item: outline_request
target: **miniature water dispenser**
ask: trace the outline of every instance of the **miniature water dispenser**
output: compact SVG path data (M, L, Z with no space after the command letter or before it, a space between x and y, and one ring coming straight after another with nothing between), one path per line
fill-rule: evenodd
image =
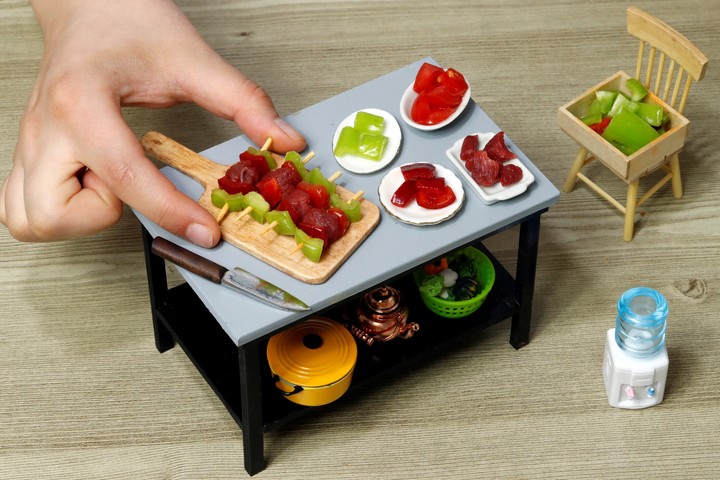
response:
M661 403L663 398L669 362L665 341L668 306L666 299L657 291L646 287L637 287L624 292L618 302L616 326L607 331L603 369L604 382L609 403L614 407L633 409L647 408Z

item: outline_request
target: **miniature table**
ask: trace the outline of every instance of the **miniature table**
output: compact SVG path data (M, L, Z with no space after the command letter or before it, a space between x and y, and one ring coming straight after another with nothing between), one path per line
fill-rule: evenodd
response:
M267 340L274 334L314 315L342 321L347 309L365 291L390 283L404 293L413 319L421 328L411 339L359 346L358 359L348 396L356 386L446 346L451 341L511 317L510 342L516 349L528 344L541 215L559 199L559 192L513 143L508 134L505 141L536 178L526 192L513 199L486 206L466 184L464 206L454 217L438 225L416 226L400 222L382 210L382 218L374 231L326 282L316 285L305 284L224 242L212 249L201 249L165 231L136 211L142 225L156 345L161 353L179 344L224 404L243 432L245 470L252 475L264 469L263 432L312 409L290 402L275 391L265 354ZM437 257L471 244L486 252L496 267L496 283L480 310L447 329L447 321L426 310L413 283L411 270ZM329 175L339 168L332 153L332 137L337 124L353 112L367 108L382 108L400 119L399 100L423 61L434 61L426 58L289 116L285 119L305 134L310 148L317 154L311 162ZM227 267L241 266L305 301L312 309L301 313L287 312L261 303L179 269L187 283L168 289L164 260L149 251L153 237L160 235ZM403 138L399 157L382 171L360 175L344 171L338 183L353 191L364 190L365 198L380 206L377 188L383 176L394 166L423 160L454 169L444 152L459 138L474 132L496 132L501 129L472 101L463 113L452 125L433 132L418 131L401 122ZM516 271L514 279L481 244L482 239L520 224ZM232 164L250 144L245 137L237 137L201 153L217 163ZM167 166L161 171L184 193L197 199L203 190L196 182Z

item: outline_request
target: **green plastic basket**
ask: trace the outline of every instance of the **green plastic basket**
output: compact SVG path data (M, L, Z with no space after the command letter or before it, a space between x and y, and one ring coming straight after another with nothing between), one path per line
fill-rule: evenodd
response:
M477 268L477 280L482 290L474 297L468 300L456 301L451 301L437 297L433 297L420 292L423 302L433 313L446 318L462 318L478 310L485 300L493 286L495 279L495 270L493 265L489 258L481 251L473 247L466 247L462 251L474 260ZM419 269L414 272L414 278L416 285L420 284L423 274L422 269Z

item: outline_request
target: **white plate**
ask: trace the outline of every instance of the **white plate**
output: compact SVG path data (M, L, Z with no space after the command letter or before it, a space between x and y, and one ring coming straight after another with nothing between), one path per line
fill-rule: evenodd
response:
M417 225L427 225L436 224L449 219L462 208L464 197L464 191L460 179L450 170L434 163L436 176L444 178L446 182L454 191L456 199L452 204L440 209L428 209L421 207L414 201L410 204L402 208L392 204L391 199L398 187L405 181L401 171L401 167L394 168L386 174L381 181L378 190L380 202L389 214L406 223Z
M471 90L469 84L467 90L463 96L460 104L453 113L453 114L443 121L439 123L431 125L425 125L417 123L411 119L411 110L414 102L418 95L413 89L414 81L408 87L402 97L400 103L400 114L404 121L409 125L419 130L430 131L439 129L451 123L461 114L468 104L471 97Z
M383 154L378 161L354 155L335 156L336 160L342 167L351 172L356 173L371 173L383 168L391 162L397 155L400 149L402 139L402 135L400 127L394 116L388 112L383 110L372 108L360 110L362 111L384 117L384 126L383 135L388 138ZM342 128L346 126L353 126L357 112L354 112L342 121L338 126L333 137L332 146L334 151Z
M518 158L510 160L504 163L518 166L522 170L523 176L519 182L505 187L499 182L490 187L485 187L481 186L474 180L465 166L465 162L460 157L462 144L467 135L455 142L451 148L446 151L447 156L455 165L471 187L483 202L489 205L499 201L510 199L526 191L529 185L533 183L535 179L533 174L526 168ZM496 133L491 132L487 133L473 133L468 135L473 135L477 134L479 138L479 148L483 149L487 143Z

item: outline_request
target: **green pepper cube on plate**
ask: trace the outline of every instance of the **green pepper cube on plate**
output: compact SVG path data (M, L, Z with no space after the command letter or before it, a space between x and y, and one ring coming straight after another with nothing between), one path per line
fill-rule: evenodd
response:
M354 125L356 129L363 133L383 134L384 126L384 119L382 116L363 111L359 111L356 115Z
M357 154L362 157L377 161L381 158L385 147L388 141L388 138L382 135L366 133L361 135Z
M346 126L342 128L334 150L335 154L339 156L349 155L353 155L357 154L360 142L361 132L355 128L350 126Z

